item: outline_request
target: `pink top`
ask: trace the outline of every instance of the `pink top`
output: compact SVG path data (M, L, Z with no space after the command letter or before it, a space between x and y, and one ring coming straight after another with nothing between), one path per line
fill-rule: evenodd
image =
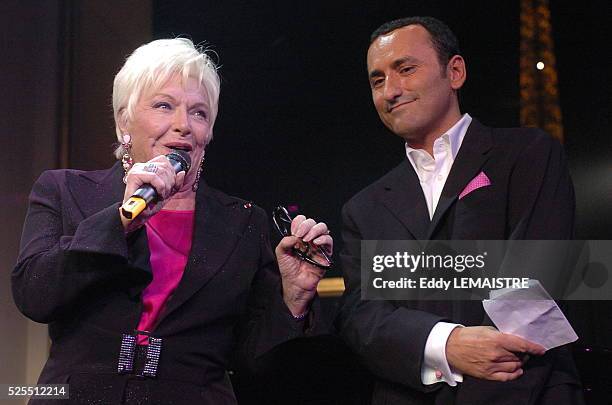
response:
M137 330L153 332L158 318L166 303L177 287L182 277L191 248L193 232L194 211L161 210L147 221L145 225L150 253L150 260L153 276L153 280L144 290L142 294L143 309ZM141 345L148 345L148 338L144 335L138 335L137 343Z

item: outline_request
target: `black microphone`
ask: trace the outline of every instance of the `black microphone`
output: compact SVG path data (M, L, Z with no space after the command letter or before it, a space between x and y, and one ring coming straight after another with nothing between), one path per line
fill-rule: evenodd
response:
M122 205L121 209L122 215L129 220L133 220L137 216L152 202L157 201L158 197L157 193L154 187L149 184L144 184ZM189 155L186 151L174 149L172 149L172 152L166 155L167 156L176 174L182 171L189 172L191 165L191 160Z

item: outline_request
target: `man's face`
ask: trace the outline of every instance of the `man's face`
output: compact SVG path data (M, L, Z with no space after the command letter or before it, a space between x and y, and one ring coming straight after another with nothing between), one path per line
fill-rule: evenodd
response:
M427 137L442 135L436 131L445 131L456 122L459 111L455 92L463 83L465 76L458 82L451 66L442 68L428 32L421 25L410 25L395 30L376 39L369 48L367 56L367 65L373 100L378 113L384 124L393 132L402 137L409 143L419 147ZM463 60L458 56L460 61L463 68Z

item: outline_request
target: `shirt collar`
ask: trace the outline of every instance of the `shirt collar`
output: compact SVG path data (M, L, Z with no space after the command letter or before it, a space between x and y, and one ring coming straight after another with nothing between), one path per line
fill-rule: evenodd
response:
M462 116L462 118L458 121L447 131L434 141L434 145L441 143L451 144L450 145L453 161L457 155L469 126L472 121L472 117L467 113ZM411 148L406 142L405 147L407 156L411 163L415 166L414 158L420 155L424 152L429 156L429 154L420 149Z

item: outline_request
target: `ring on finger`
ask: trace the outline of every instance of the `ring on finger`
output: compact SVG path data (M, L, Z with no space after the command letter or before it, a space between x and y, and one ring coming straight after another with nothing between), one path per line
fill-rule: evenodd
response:
M148 163L148 164L144 166L143 170L149 172L153 173L157 173L158 167L153 163Z

